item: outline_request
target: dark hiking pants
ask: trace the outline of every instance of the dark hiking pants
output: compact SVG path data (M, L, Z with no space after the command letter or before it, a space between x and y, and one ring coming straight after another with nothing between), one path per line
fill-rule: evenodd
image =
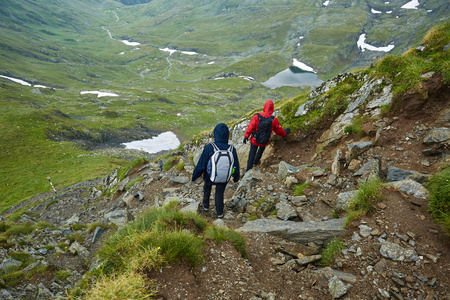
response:
M217 215L223 215L224 205L224 193L227 183L218 183L217 185L216 183L215 196L215 207ZM203 205L205 208L209 208L209 201L211 193L212 187L212 185L210 185L205 182L203 188Z
M252 169L253 165L258 165L260 161L262 156L265 149L265 147L259 146L253 145L255 144L250 143L250 148L249 155L247 163L247 167L246 171Z

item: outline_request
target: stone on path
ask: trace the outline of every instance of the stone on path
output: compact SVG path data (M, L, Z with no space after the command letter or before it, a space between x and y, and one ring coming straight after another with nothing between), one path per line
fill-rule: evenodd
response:
M343 227L344 219L336 219L320 222L299 222L265 219L260 219L248 222L243 226L236 230L243 232L252 232L267 233L299 243L306 244L312 241L320 241L327 242L340 235L345 231Z

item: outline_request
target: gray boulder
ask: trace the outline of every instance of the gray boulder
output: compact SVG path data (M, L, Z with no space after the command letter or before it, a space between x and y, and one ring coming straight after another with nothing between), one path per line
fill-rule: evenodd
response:
M410 179L405 179L407 180L398 181L390 183L390 185L395 187L399 189L400 191L410 195L412 195L418 198L424 199L428 199L429 194L428 190L419 183Z
M298 216L291 204L286 201L281 201L276 204L277 217L282 220L290 220L298 217Z
M360 177L359 181L369 181L375 179L379 179L380 177L380 160L375 158L371 159L365 164L357 171L355 172L353 176L358 177Z
M295 114L295 117L299 117L305 115L309 110L309 106L314 102L312 101L308 101L299 106Z
M421 173L411 170L402 169L397 167L391 166L389 166L388 169L386 181L388 182L401 181L406 179L410 177L411 176L415 176Z
M292 175L297 173L303 168L297 167L295 167L283 161L282 160L279 164L278 174L278 178L280 181L284 181L289 175Z
M386 241L381 244L381 246L380 251L381 255L387 258L391 259L395 261L408 262L414 262L419 260L419 257L416 251L412 249L406 249L394 243L393 243Z
M354 159L355 159L373 146L372 142L358 142L360 143L348 144L347 143L348 151L346 154L346 163L348 164Z
M339 298L346 294L348 290L347 286L336 276L332 276L334 277L330 278L328 286L330 294L331 294L334 299Z
M72 243L73 244L69 247L68 251L73 254L77 254L80 259L80 260L84 266L88 266L89 262L89 260L90 252L83 246L77 241L76 241Z
M17 270L21 267L23 263L14 259L10 258L7 258L1 263L0 268L3 273L9 273Z
M338 198L336 207L338 210L347 211L349 207L350 202L352 201L357 194L358 192L358 190L354 190L354 191L343 192L339 194L338 193Z
M257 220L248 222L243 226L236 230L243 232L252 232L267 233L298 243L306 244L312 241L320 241L327 242L335 237L344 233L343 223L344 225L344 219L336 219L320 222L299 222L265 219L259 219Z
M427 145L439 143L449 142L450 140L450 128L446 128L444 127L442 128L436 128L432 130L430 134L429 134L424 138L423 143Z

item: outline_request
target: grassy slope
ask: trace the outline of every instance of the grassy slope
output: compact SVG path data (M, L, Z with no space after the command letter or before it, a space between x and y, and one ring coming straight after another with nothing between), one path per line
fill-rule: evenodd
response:
M67 125L67 121L62 122L61 118L55 114L48 97L39 96L29 92L29 88L11 84L0 84L0 91L2 95L0 102L2 109L0 113L0 160L1 164L0 173L0 194L2 195L0 203L0 212L39 192L52 191L46 176L50 176L57 188L70 185L82 181L104 175L114 167L120 166L126 163L118 159L100 156L91 156L87 151L83 151L73 144L66 142L55 142L45 139L49 127L63 124Z

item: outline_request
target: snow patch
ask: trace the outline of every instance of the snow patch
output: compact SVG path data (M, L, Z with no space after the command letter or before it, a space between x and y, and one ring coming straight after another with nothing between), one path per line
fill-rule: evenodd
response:
M294 66L304 71L316 73L313 68L301 62L296 59L293 59L293 66Z
M417 0L413 0L407 3L402 6L401 7L401 8L406 9L418 9L419 3L419 1Z
M108 96L113 97L117 97L118 95L114 93L105 92L95 91L81 91L80 94L97 94L98 98Z
M172 150L177 148L181 144L174 132L168 131L169 132L164 132L153 138L130 142L128 143L123 143L126 149L135 149L144 151L150 153L157 153L161 151Z
M394 45L390 45L385 47L376 47L365 43L365 38L366 40L365 34L361 34L357 42L358 48L360 48L363 53L365 50L374 51L388 52L392 50L395 46Z

